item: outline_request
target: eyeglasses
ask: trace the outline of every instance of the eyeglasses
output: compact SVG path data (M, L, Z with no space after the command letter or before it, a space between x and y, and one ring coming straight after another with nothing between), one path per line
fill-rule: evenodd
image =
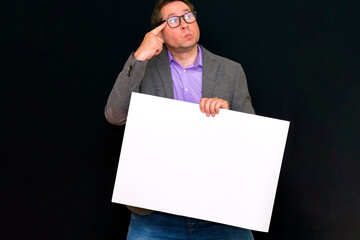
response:
M194 11L190 12L188 12L181 16L173 16L166 19L161 22L161 23L166 22L170 28L174 28L178 27L181 23L181 18L183 18L186 23L192 23L196 21L196 12Z

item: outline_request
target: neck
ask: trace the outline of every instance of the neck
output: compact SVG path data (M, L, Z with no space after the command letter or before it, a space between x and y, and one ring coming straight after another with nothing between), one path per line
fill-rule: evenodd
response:
M172 49L168 48L171 54L176 61L177 62L184 68L194 63L197 57L198 51L197 45L196 45L189 50L188 48L186 51L179 51Z

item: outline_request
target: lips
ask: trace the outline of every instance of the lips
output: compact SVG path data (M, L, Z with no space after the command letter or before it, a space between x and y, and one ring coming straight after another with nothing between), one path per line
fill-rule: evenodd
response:
M192 34L190 33L186 34L185 33L184 38L191 38L192 36Z

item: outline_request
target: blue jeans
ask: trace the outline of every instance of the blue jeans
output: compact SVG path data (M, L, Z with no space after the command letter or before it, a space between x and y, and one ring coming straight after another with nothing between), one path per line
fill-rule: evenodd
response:
M206 221L190 218L156 212L149 215L142 216L132 213L131 220L128 233L127 240L201 240L253 240L252 232L249 230L230 226Z

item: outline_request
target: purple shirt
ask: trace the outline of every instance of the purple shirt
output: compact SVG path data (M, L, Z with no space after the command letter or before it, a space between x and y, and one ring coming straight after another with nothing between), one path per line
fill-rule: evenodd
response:
M202 51L198 45L198 54L196 58L194 63L190 65L185 69L177 62L175 60L169 51L168 51L170 67L171 69L173 83L174 99L199 104L200 100L202 96L202 64L203 66Z

